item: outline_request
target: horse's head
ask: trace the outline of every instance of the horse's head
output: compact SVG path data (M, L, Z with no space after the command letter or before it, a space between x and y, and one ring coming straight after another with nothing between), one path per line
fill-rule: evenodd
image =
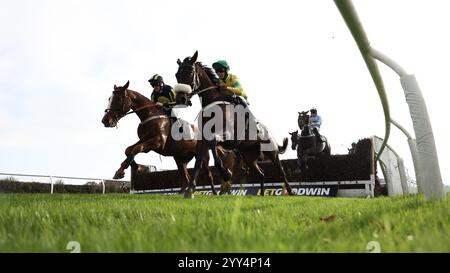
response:
M301 131L302 130L304 129L304 126L309 125L309 118L308 111L301 111L303 112L298 112L299 116L298 117L298 125Z
M190 101L191 95L189 95L193 90L197 90L200 84L199 79L197 72L196 64L198 56L197 50L192 57L186 57L182 62L178 58L177 63L179 66L178 70L175 75L177 80L179 84L174 87L174 91L176 94L176 101L177 105L184 105L188 106L193 104Z
M118 121L130 110L131 106L131 99L127 95L127 90L129 86L129 80L124 86L120 87L114 86L114 90L111 97L109 99L108 105L103 118L102 121L105 127L113 127L117 126Z
M292 142L291 146L292 150L295 150L298 143L298 130L297 130L293 132L289 132L289 133L291 136L291 144Z
M212 102L219 100L223 100L223 93L218 92L217 85L219 81L218 77L212 69L204 65L200 62L197 62L198 52L196 51L192 57L187 57L181 62L179 58L177 62L179 66L176 76L178 83L183 84L190 86L193 91L192 94L188 95L187 98L183 98L179 99L182 104L186 104L186 99L190 99L193 95L197 95L201 98L202 104L206 105Z
M178 66L179 64L178 70L175 75L178 82L178 83L185 84L189 85L194 91L198 89L200 84L196 69L196 64L198 56L198 51L196 51L192 57L187 57L181 62L179 58L177 61Z

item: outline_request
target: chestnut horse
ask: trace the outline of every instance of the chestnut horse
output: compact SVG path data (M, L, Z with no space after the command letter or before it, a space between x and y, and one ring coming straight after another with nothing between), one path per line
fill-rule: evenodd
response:
M234 105L234 100L231 96L224 94L217 87L218 79L215 73L209 68L197 62L198 52L195 52L194 56L185 58L182 63L178 58L177 62L179 66L176 76L179 86L193 90L193 92L188 94L181 92L177 93L177 102L181 104L190 105L190 98L194 95L198 95L201 101L202 109L199 119L199 128L201 131L200 142L198 146L194 177L190 185L190 191L186 191L186 194L193 194L201 165L209 150L213 153L215 166L219 169L222 178L226 181L230 180L231 172L225 168L220 158L215 151L218 144L227 149L237 150L245 164L259 175L261 183L261 195L264 195L264 174L258 163L258 159L264 152L264 157L269 159L278 169L284 180L284 186L288 193L291 194L291 188L288 182L279 158L279 154L285 151L287 144L287 137L284 141L283 147L277 145L265 126L261 124L258 133L258 137L250 137L251 133L256 133L256 126L250 127L250 122L241 117L234 111L229 108ZM219 129L220 125L214 127L213 137L204 134L210 128L207 124L211 121L226 125ZM216 111L214 117L206 112L214 108ZM259 131L262 131L264 138L259 137ZM246 129L240 131L232 128L244 128Z
M170 118L165 112L162 106L158 105L139 93L128 89L129 81L122 87L118 87L115 85L102 121L105 127L115 127L120 119L128 114L135 113L141 120L137 130L139 141L128 147L125 151L126 159L122 162L120 167L116 172L113 179L120 179L124 177L124 172L129 166L136 167L137 165L133 158L139 153L154 151L159 154L165 156L172 156L176 162L180 177L181 189L180 193L184 191L189 184L191 179L187 169L187 164L195 157L198 141L194 139L188 140L181 138L181 140L174 140L172 137L172 128ZM207 161L203 161L201 165L207 172L207 176L209 180L213 194L217 194L215 188L212 174L207 164ZM224 155L223 151L219 149L218 153ZM194 125L189 125L194 129ZM235 163L232 159L231 163Z

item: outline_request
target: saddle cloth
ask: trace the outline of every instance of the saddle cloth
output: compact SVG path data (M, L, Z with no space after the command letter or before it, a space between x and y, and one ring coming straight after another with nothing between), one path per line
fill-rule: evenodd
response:
M185 120L178 118L173 124L174 128L172 129L176 129L178 133L182 134L182 139L185 140L194 140L196 132L195 132L197 128L193 129L193 126Z

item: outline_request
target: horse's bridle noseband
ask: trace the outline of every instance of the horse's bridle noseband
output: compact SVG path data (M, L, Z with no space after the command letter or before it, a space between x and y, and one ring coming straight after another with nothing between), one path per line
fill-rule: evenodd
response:
M127 95L126 91L125 90L125 94L123 97L119 95L115 95L118 96L120 96L122 101L122 109L113 109L110 107L106 109L105 108L105 113L111 113L113 116L117 124L118 120L127 115L126 111L125 110L126 105L125 101L128 99L129 101L130 99ZM113 95L110 99L115 96L114 92L119 92L117 91L113 91Z

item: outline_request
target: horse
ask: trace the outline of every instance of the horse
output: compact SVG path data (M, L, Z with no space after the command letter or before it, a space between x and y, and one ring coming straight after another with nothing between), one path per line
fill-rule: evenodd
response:
M136 143L128 147L125 151L126 159L121 163L120 167L116 172L113 179L120 179L124 177L126 169L130 166L138 167L134 159L136 155L143 152L146 153L153 151L164 156L172 156L176 163L179 173L179 178L181 186L180 193L184 192L190 182L191 178L187 170L187 165L195 156L198 143L197 139L189 139L173 140L171 118L165 113L163 106L157 104L138 92L128 89L129 85L129 80L123 87L118 87L115 85L102 121L105 127L116 127L119 120L129 114L134 113L138 116L141 121L138 127L137 132L139 139ZM207 171L207 175L213 194L216 195L212 173L208 167L207 156L204 161L200 162L202 168ZM191 127L193 131L196 130L195 125L183 124ZM218 148L217 153L225 155L224 151ZM236 163L231 159L231 164Z
M299 137L298 130L290 133L291 137L291 146L292 150L297 150L297 163L300 168L301 172L307 171L308 167L307 163L308 157L329 157L331 153L331 148L326 138L322 136L323 140L319 139L319 136L314 135L311 125L309 125L309 118L308 111L299 112L298 123L301 132Z
M217 85L218 81L217 76L212 69L197 61L198 55L197 50L192 57L186 57L183 62L177 59L178 69L175 75L180 86L184 88L190 89L191 93L181 92L177 92L176 97L178 104L191 105L190 99L195 95L198 95L201 101L202 109L199 115L199 128L201 132L196 158L194 177L190 185L190 191L186 191L186 198L195 191L196 183L201 164L210 149L212 152L214 160L214 164L218 169L224 181L230 180L232 173L224 166L222 161L215 151L217 146L220 145L225 148L235 150L248 168L254 170L259 176L261 180L260 189L261 196L264 196L264 175L263 171L258 164L258 159L262 154L274 164L283 177L284 183L284 187L288 194L292 194L292 189L288 182L279 158L279 154L283 153L287 147L287 137L283 142L283 146L279 146L269 132L266 126L260 124L261 133L258 137L254 137L256 129L250 121L246 122L241 113L237 113L231 109L236 100L228 95L221 93ZM214 133L210 125L210 121L214 122ZM207 112L213 109L214 117Z

